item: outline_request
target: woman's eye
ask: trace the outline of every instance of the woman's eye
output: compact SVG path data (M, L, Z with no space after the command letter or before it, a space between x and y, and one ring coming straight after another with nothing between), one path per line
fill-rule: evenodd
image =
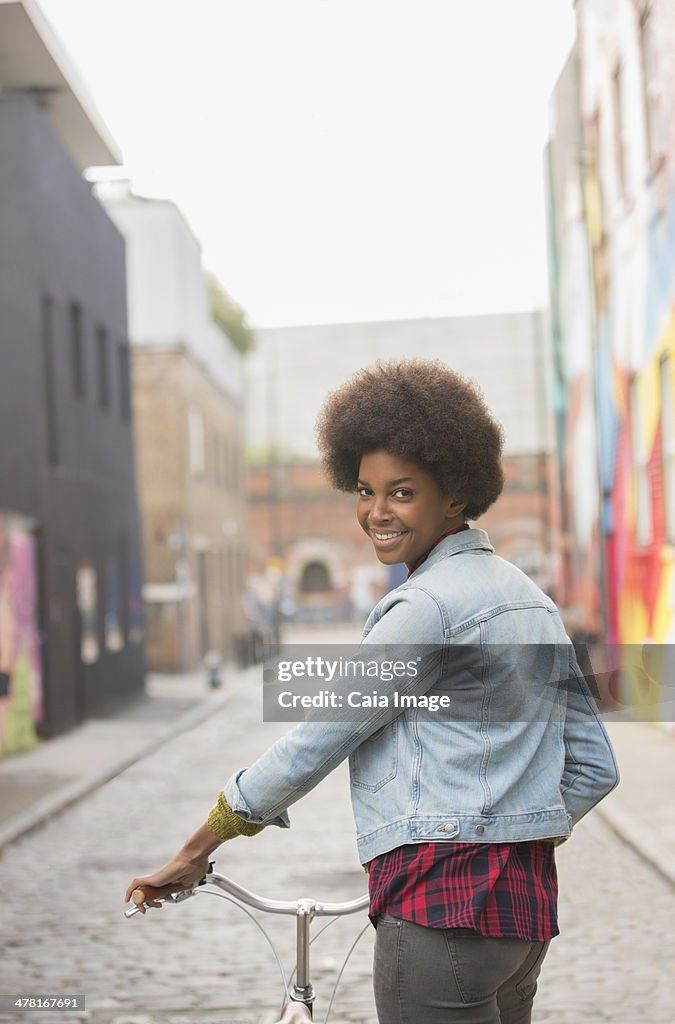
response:
M394 492L396 496L403 497L410 497L412 494L412 490L405 488L399 488Z
M365 487L360 487L357 492L358 496L363 497L368 497L372 493L369 488Z

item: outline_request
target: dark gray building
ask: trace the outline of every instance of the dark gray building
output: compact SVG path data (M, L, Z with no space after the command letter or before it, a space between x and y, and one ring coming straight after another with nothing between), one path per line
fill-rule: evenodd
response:
M114 147L80 90L71 83L66 59L33 3L0 4L0 80L4 84L0 100L0 515L21 517L34 533L37 570L36 626L40 639L42 690L39 727L45 734L56 734L142 688L144 671L141 610L141 569L133 452L126 311L124 241L80 173L86 165L118 162Z

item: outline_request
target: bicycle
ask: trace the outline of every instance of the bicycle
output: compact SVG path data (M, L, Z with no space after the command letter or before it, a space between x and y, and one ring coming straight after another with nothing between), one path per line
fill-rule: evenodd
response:
M312 898L303 898L289 901L275 900L255 894L228 877L212 870L214 862L210 862L207 874L192 888L172 893L169 886L158 889L145 888L134 890L132 897L135 905L125 911L125 917L130 918L139 912L140 904L154 901L162 903L177 904L199 894L211 894L225 899L246 913L263 934L271 949L280 972L284 989L284 1001L277 1024L306 1024L313 1019L313 1005L317 995L310 981L310 944L340 917L358 912L368 907L369 899L367 894L349 901L339 902L325 902ZM294 915L296 919L296 964L289 979L287 979L274 943L260 921L246 907L274 914ZM350 947L339 971L329 1001L324 1023L328 1022L336 993L346 965L359 940L368 928L367 922ZM333 917L330 921L310 940L310 929L314 917ZM295 977L291 989L288 983Z

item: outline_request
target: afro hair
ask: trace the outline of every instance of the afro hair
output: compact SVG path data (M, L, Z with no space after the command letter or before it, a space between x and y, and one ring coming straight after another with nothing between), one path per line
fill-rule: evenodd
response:
M317 418L316 433L323 468L331 482L338 490L356 492L360 462L364 454L378 450L411 460L429 472L440 486L442 492L465 504L464 514L467 519L477 519L495 502L502 490L504 481L502 466L503 431L486 406L482 393L475 383L436 360L411 359L379 361L360 371L329 395Z

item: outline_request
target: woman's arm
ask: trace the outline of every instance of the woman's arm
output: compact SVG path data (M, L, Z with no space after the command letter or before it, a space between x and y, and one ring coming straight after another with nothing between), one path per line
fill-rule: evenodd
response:
M570 642L567 687L567 707L564 731L564 765L561 780L561 791L566 809L574 825L594 806L619 784L619 771L609 737L599 716L595 702L577 661L573 648Z
M249 822L289 827L287 807L305 795L372 734L402 713L402 709L393 707L393 694L420 695L427 692L438 682L442 670L443 638L442 617L436 601L425 591L411 587L392 593L392 603L358 649L358 658L382 662L400 657L404 646L421 654L416 673L388 680L376 675L360 681L352 676L330 684L332 691L343 698L343 709L348 707L346 698L349 692L359 689L376 690L388 700L388 706L356 709L351 720L330 719L330 712L314 713L275 743L250 767L232 775L224 787L225 798L231 808Z
M238 835L250 836L259 833L263 826L246 822L233 813L221 791L216 804L209 814L207 820L185 843L181 849L169 863L155 873L134 879L127 888L124 901L128 903L134 890L148 886L159 888L170 885L175 887L174 892L193 887L207 872L209 864L208 858L222 843ZM148 901L148 906L159 906L158 901ZM139 910L145 914L145 906L140 903Z
M389 707L355 711L352 721L307 720L299 724L265 751L250 768L242 769L231 776L208 818L167 865L154 874L134 879L126 889L125 901L129 901L134 888L175 884L177 891L190 887L203 876L208 866L208 856L223 842L238 835L254 835L267 825L291 826L286 808L313 788L367 738L402 712ZM407 588L394 596L390 607L369 633L367 641L358 648L359 654L368 660L384 660L383 649L388 648L390 656L404 644L413 645L423 653L417 673L404 679L394 678L388 681L375 677L367 679L367 687L390 697L394 691L419 695L428 691L438 681L441 659L442 620L436 601L424 591ZM358 689L355 678L345 678L340 685L330 684L335 692Z

